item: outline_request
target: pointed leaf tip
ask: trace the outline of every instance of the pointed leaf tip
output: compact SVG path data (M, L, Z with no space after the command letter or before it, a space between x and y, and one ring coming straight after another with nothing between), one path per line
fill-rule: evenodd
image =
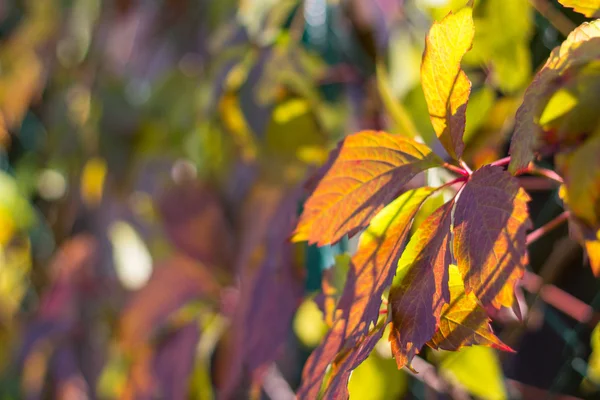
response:
M471 89L471 83L460 66L463 56L472 46L474 35L474 28L472 14L472 7L466 7L455 13L451 13L439 22L435 22L431 28L426 38L426 44L421 67L421 79L431 121L434 129L444 147L453 158L458 159L462 156L464 148L463 136L466 122L466 108Z

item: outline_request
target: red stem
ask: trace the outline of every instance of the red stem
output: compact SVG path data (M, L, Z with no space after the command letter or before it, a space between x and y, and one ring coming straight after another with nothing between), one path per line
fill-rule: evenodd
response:
M385 315L389 312L388 311L387 309L384 309L379 311L379 315Z
M535 230L527 235L527 241L526 239L527 246L534 242L540 238L544 235L553 230L559 226L568 219L569 215L569 211L565 211L549 222Z
M495 166L505 166L509 164L511 159L511 157L510 156L500 159L497 160L491 163L490 165Z
M448 163L444 163L443 167L447 169L464 177L468 177L469 175L469 173L464 169L453 165Z
M543 168L534 165L530 166L530 167L528 172L533 175L539 175L555 181L560 183L564 183L562 177L552 170Z
M459 161L463 169L467 172L468 176L472 175L472 171L468 165L462 160Z

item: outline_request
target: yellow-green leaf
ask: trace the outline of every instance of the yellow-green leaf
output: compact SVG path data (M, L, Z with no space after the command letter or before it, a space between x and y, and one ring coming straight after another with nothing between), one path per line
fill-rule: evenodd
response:
M466 120L466 109L471 87L470 82L460 65L463 56L472 46L474 31L471 7L466 7L454 14L450 13L442 21L434 23L427 36L421 71L422 84L432 124L437 135L447 151L454 158L460 158L464 149L463 137Z
M584 15L589 18L594 17L600 16L599 12L600 8L600 0L558 0L564 7L571 8L575 11Z

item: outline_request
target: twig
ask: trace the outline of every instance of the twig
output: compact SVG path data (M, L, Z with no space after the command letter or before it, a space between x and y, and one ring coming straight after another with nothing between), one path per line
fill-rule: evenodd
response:
M564 183L562 177L552 170L533 165L532 165L525 171L528 173L533 175L537 175L545 177L561 184Z
M566 37L572 31L576 28L576 25L564 15L561 11L556 8L547 0L530 0L530 2L534 8L556 28L562 35Z
M464 177L468 177L469 175L468 171L464 169L448 163L444 163L443 166L445 168L450 171L458 174Z
M490 164L490 165L495 166L505 166L509 164L511 159L511 157L509 156L495 161Z
M465 171L466 171L469 176L472 175L472 171L471 168L467 165L465 161L461 160L460 159L460 164Z
M549 222L535 230L527 235L526 243L529 245L537 240L549 232L555 229L568 219L569 215L569 211L565 211L559 215L555 218Z

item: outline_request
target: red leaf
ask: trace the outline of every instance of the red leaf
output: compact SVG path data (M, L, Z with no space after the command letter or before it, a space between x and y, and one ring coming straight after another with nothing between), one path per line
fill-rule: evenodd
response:
M382 208L396 197L406 183L418 173L435 166L441 165L441 161L427 146L405 138L383 132L363 131L346 137L338 150L333 152L329 162L331 166L320 181L306 204L294 235L293 241L306 241L323 245L336 242L347 234L351 234L364 227Z
M485 307L491 305L498 309L502 306L511 307L514 300L514 286L524 273L524 268L528 261L526 239L526 231L532 227L527 208L529 197L519 185L518 180L500 167L486 166L475 171L458 196L454 212L454 235L453 248L458 267L464 279L467 293L473 292Z
M231 268L231 262L233 239L226 219L221 201L212 188L197 182L186 182L185 184L169 187L161 197L159 204L166 233L175 246L188 255L212 267Z
M304 367L301 385L298 392L299 398L316 399L323 379L323 374L342 349L352 349L359 345L369 330L370 324L378 319L383 291L390 285L407 237L410 231L412 221L419 208L433 190L429 188L422 188L407 192L391 203L372 220L370 225L360 238L359 249L351 261L351 266L344 290L336 311L337 318L334 322L332 328L319 347L314 350Z
M384 329L381 326L361 340L357 347L346 353L341 359L336 361L332 366L332 374L330 377L328 387L325 392L323 398L328 399L338 399L345 400L349 398L348 387L348 383L351 372L359 366L369 355L382 336Z
M190 301L203 298L214 299L218 298L220 288L207 268L184 255L177 255L161 263L155 270L148 284L136 293L124 311L121 318L121 340L124 348L133 348L138 344L145 341L154 330L165 322L172 313Z
M455 351L464 346L481 345L492 347L506 351L513 351L499 340L493 332L489 324L489 317L473 293L465 293L463 282L457 267L453 265L449 271L449 277L450 303L445 305L440 319L439 328L428 344L431 348Z
M450 250L450 230L453 201L439 208L423 222L410 241L399 262L399 269L404 269L406 275L402 279L400 285L392 287L389 299L393 324L390 334L392 350L399 368L410 363L413 357L419 352L421 347L433 336L440 322L440 316L443 308L450 299L450 294L448 288L448 267L452 262Z

